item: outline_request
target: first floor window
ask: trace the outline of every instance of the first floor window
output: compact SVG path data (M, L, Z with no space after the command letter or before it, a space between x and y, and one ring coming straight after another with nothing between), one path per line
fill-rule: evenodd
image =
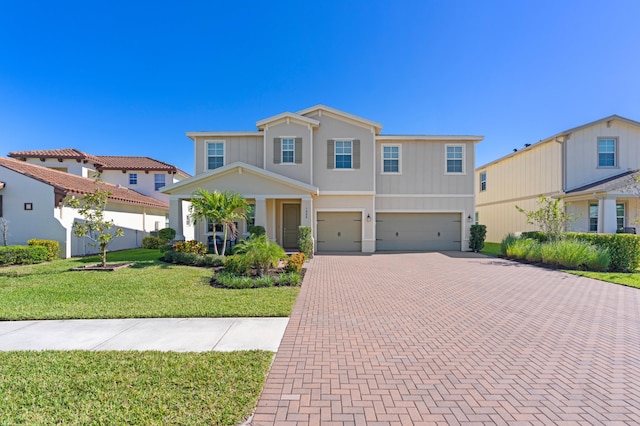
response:
M155 174L154 177L154 183L155 191L159 191L158 190L166 185L165 180L165 175L163 174Z
M382 146L383 154L383 173L400 173L400 146Z
M132 173L130 174L129 175L129 184L132 185L136 185L137 183L137 173Z
M615 205L617 206L616 207L617 229L620 230L624 228L625 226L625 204L623 203L619 203Z
M486 172L481 172L480 175L480 191L485 191L486 189Z
M335 169L352 169L352 141L335 141Z
M212 170L224 166L224 142L208 142L207 145L207 169Z
M479 212L475 212L475 224L478 225L479 223Z
M446 173L464 173L463 164L463 146L446 146Z
M282 146L282 163L295 163L295 140L292 138L286 138L281 140Z
M255 224L255 204L250 204L249 208L247 212L247 219L246 223L247 227L246 231L249 232L249 231Z
M616 167L616 140L610 138L606 139L598 139L598 167Z
M591 203L589 206L589 231L592 232L597 232L598 230L598 204L596 203Z

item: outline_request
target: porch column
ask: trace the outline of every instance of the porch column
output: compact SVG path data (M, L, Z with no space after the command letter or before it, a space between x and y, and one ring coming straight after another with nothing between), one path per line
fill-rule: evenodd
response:
M306 226L311 227L313 213L312 208L312 202L311 197L303 197L301 201L301 223L300 221L301 226Z
M182 199L178 196L173 196L173 194L170 198L169 222L169 226L175 230L176 234L175 239L178 240L185 240L183 225L183 216Z
M266 200L264 197L255 197L255 211L254 213L255 225L262 226L267 230L267 221Z
M599 214L598 233L616 233L617 229L616 197L612 196L606 196L603 198L599 199Z

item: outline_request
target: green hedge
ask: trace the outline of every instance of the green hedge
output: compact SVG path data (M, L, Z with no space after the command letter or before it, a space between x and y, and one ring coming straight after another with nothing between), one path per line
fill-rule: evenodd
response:
M47 260L52 261L58 258L60 247L59 242L54 240L47 240L31 239L26 243L30 246L41 246L47 248Z
M640 236L629 234L602 234L569 232L564 235L565 239L583 241L601 248L606 248L611 256L611 263L609 267L610 271L623 272L635 272L640 266ZM540 242L544 242L548 241L548 237L543 232L523 232L521 237L534 239Z
M32 245L30 246L0 246L0 265L32 264L44 262L48 260L49 254L46 247L38 245Z
M194 253L186 253L173 250L168 251L164 252L162 259L166 262L177 264L205 267L215 267L224 265L225 261L225 256L208 254L202 255Z

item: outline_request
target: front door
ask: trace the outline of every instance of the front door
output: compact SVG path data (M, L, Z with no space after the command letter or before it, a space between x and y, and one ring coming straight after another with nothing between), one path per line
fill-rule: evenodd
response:
M283 204L283 248L288 249L293 249L297 248L297 242L300 223L300 204Z

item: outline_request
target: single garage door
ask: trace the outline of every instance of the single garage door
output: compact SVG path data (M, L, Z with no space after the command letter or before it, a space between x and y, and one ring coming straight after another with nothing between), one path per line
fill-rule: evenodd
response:
M361 235L362 221L360 212L318 212L317 217L317 251L322 252L361 252Z
M410 251L461 250L461 213L378 213L376 219L376 251Z

